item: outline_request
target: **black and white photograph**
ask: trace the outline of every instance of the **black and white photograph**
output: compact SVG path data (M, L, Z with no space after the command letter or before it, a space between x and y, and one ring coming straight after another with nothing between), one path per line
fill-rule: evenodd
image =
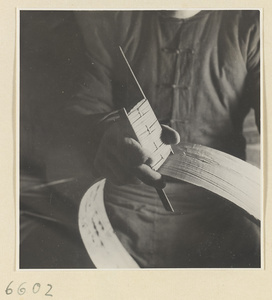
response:
M19 146L18 169L19 182L18 217L18 249L17 266L19 270L58 269L99 269L104 270L127 269L262 269L264 265L263 240L262 116L262 11L258 9L111 10L19 9L18 14L18 97L17 101Z

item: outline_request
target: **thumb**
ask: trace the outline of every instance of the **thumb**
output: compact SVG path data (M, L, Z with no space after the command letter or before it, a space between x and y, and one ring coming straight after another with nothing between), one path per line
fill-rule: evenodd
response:
M161 138L162 142L166 144L178 144L180 141L180 136L178 132L170 127L166 125L161 125L162 129Z

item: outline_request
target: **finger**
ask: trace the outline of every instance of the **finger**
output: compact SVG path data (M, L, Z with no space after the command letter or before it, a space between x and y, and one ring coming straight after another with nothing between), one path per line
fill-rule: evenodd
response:
M130 184L140 184L141 182L138 178L121 165L120 165L118 161L117 163L112 163L109 168L110 168L110 175L108 178L111 182L118 186Z
M151 164L154 160L152 153L148 150L144 148L140 145L140 143L133 139L128 137L124 138L124 144L122 148L123 150L121 154L119 151L118 155L120 163L130 168L139 166L145 163L147 164Z
M142 165L135 168L134 169L135 174L140 180L146 184L154 187L158 189L160 189L164 188L166 184L165 183L163 178L161 174L151 169L148 165L142 164Z
M178 144L180 141L180 136L178 132L172 128L166 125L161 125L162 129L161 138L162 142L166 144Z
M109 155L108 154L107 159L100 157L96 160L95 165L96 170L101 174L101 176L105 178L114 184L120 186L120 185L131 184L136 184L140 183L138 179L127 169L121 165L120 164L117 159L114 155Z

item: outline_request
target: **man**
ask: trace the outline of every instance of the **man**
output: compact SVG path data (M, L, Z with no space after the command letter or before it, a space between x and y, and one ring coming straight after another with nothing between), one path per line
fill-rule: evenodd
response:
M260 93L259 11L194 11L150 11L76 12L77 21L85 43L87 57L84 76L78 91L58 116L59 135L57 140L61 150L48 156L48 175L52 168L57 172L65 168L66 179L78 171L80 180L85 187L79 192L80 188L71 186L65 193L76 200L76 208L84 191L94 177L106 177L105 204L109 218L116 233L124 246L142 268L209 267L260 267L260 239L259 226L248 219L246 215L223 199L194 186L171 179L165 179L149 167L153 156L128 134L122 122L106 116L124 107L128 109L141 100L142 96L124 62L119 50L121 46L139 82L163 128L162 140L166 143L189 142L205 145L245 159L245 141L242 134L243 121L250 109L254 108L258 127L260 118ZM166 213L153 187L161 188L166 184L165 188L176 213ZM60 166L59 157L64 158L64 165Z

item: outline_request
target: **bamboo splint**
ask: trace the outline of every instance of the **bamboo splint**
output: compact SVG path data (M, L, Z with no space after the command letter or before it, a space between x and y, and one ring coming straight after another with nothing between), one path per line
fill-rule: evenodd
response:
M104 204L104 193L105 179L102 179L91 186L89 190L85 194L82 199L79 210L79 230L86 249L91 259L97 268L102 269L135 268L139 268L137 264L125 249L116 235L112 227L107 215Z
M219 151L203 146L191 144L181 144L174 148L175 154L171 155L165 163L159 170L162 174L202 187L227 199L238 206L257 219L260 219L260 170L257 168L241 160ZM114 232L106 213L104 205L103 195L105 179L96 183L87 191L82 200L79 212L79 227L82 238L86 248L92 260L97 268L107 269L128 268L138 268L137 264L124 248Z
M211 148L194 144L179 144L178 147L174 148L175 154L170 157L159 170L160 173L168 176L177 179L202 187L232 202L246 211L256 219L260 220L261 211L260 198L261 200L260 183L260 170L256 167L246 162L235 157Z

